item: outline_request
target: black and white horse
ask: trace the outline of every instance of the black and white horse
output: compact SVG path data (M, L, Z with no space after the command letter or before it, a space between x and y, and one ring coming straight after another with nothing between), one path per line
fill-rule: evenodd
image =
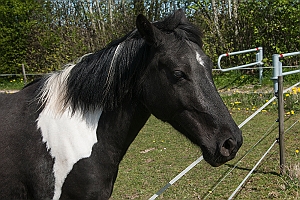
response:
M187 19L181 9L162 21L151 23L142 15L138 16L136 21L137 29L120 39L111 43L105 48L95 53L82 57L77 64L69 65L63 70L34 81L16 94L0 94L0 199L108 199L112 192L119 165L128 148L151 114L170 124L202 149L205 160L213 166L218 166L234 158L242 142L242 135L222 101L214 85L212 78L212 61L203 53L200 32Z

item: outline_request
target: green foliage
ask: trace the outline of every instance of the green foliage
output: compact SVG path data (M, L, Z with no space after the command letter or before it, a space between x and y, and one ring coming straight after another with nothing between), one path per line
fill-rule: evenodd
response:
M240 42L249 45L263 46L265 57L269 59L266 65L270 65L272 54L277 54L296 51L299 51L300 45L299 31L300 17L300 5L298 0L289 0L259 1L251 0L239 5L239 21L247 22L249 23L242 23L239 27L239 32L241 37ZM292 61L284 64L288 65L299 64L299 59L295 58L290 60Z
M1 73L14 73L18 71L16 68L19 67L22 63L26 63L27 46L29 45L28 40L32 26L37 21L29 19L32 13L39 5L36 1L32 0L18 1L20 0L1 0L0 3L0 53Z
M199 1L188 8L192 10L193 15L191 16L194 20L202 29L204 33L204 48L216 64L219 55L227 52L231 52L253 48L261 46L264 48L264 60L265 66L271 66L272 58L272 54L299 51L300 47L299 29L300 19L300 5L298 0L283 0L262 1L251 0L247 1L240 1L237 6L237 11L230 18L228 14L228 10L224 9L224 4L217 0L217 7L218 11L216 17L211 8L211 1ZM237 56L230 56L226 61L224 58L223 65L226 67L233 67L242 64L249 63L255 61L255 55L251 54L245 54ZM288 65L299 65L299 59L295 57L284 64ZM215 21L215 16L219 21Z
M246 1L232 2L231 10L229 10L228 1L214 1L217 9L213 9L212 1L117 1L69 1L5 0L0 0L0 73L21 73L20 65L24 63L28 73L43 73L59 69L65 64L87 53L99 50L113 40L120 37L134 29L136 15L142 13L152 21L160 19L177 8L184 7L189 19L203 30L204 50L212 59L215 64L219 55L225 53L262 46L264 48L265 66L271 66L271 60L272 54L299 51L300 45L299 31L300 7L298 0ZM255 53L236 56L230 56L223 60L222 66L227 67L253 62L255 58ZM299 58L284 59L284 65L299 65ZM246 72L239 75L250 74Z
M249 73L244 73L246 72L238 70L234 70L232 71L225 72L215 71L213 72L213 76L214 82L216 86L218 89L231 88L237 88L241 87L245 85L258 85L260 84L259 80L258 71L249 71ZM265 78L264 76L261 84L271 86L272 84L271 80L270 79L270 75L271 74L266 71L264 74Z

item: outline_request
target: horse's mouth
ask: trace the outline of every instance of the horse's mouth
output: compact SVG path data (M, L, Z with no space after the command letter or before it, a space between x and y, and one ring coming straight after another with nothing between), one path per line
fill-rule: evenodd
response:
M219 154L215 155L211 155L207 154L204 152L203 153L204 160L208 163L213 167L218 167L235 158L236 154L238 150L234 150L229 156L223 156Z

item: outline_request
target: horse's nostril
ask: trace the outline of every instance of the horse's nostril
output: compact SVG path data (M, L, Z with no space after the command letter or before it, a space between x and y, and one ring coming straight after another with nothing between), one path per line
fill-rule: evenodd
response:
M236 145L238 145L235 143L237 142L230 138L226 140L225 140L222 146L221 147L220 152L223 156L227 157L231 155L233 150L234 150Z

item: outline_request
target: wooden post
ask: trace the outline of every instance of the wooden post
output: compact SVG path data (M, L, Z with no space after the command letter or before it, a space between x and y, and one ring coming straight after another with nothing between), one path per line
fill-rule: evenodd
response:
M28 83L27 82L26 72L25 69L24 64L22 64L22 69L24 80L24 84Z
M279 141L280 159L280 172L282 175L285 174L285 153L284 134L284 110L283 91L283 76L278 76L278 107L279 125Z

